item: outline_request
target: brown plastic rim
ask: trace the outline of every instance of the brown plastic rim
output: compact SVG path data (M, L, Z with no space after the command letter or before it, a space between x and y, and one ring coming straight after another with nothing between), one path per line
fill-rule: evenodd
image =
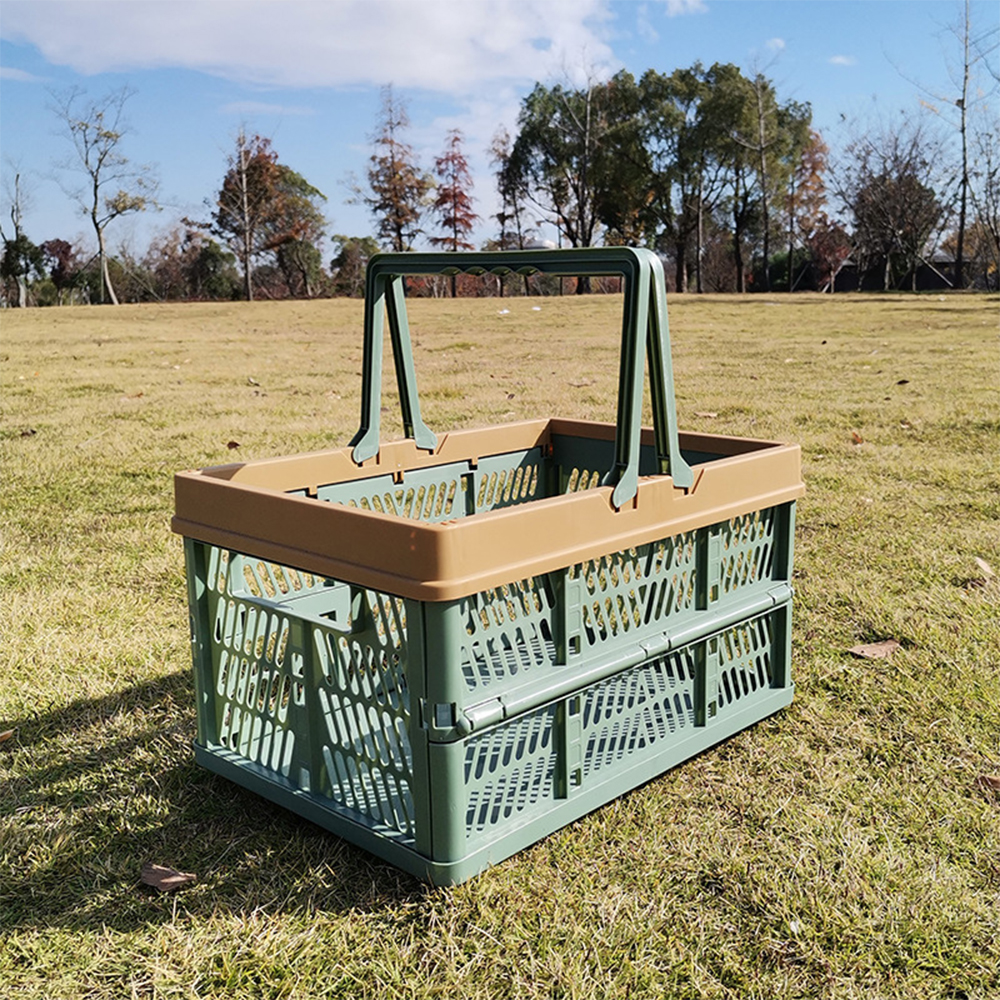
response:
M383 444L378 455L358 467L347 448L178 473L175 477L175 513L171 528L178 534L274 562L403 597L435 602L455 599L797 499L803 494L799 446L752 439L681 432L681 449L723 456L694 466L695 480L691 490L676 489L669 475L641 477L635 499L618 511L611 504L611 486L523 503L441 523L422 522L322 501L310 496L290 496L289 491L315 492L321 486L391 473L404 485L409 471L548 445L555 434L614 440L615 425L552 418L442 435L433 453L418 449L411 439ZM643 443L653 443L653 430L643 429Z

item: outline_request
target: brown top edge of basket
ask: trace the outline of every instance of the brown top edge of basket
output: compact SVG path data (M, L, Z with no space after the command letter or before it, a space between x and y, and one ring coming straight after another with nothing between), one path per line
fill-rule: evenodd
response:
M175 533L403 597L433 601L450 600L796 499L803 494L799 446L700 434L681 436L684 447L725 457L694 466L696 479L691 491L675 489L669 476L641 477L636 498L619 512L611 506L611 487L542 499L437 524L400 518L289 494L285 491L307 487L301 473L326 472L339 463L337 451L178 474L175 478ZM426 464L470 460L469 445L500 443L499 452L541 443L552 433L595 434L596 429L614 426L552 420L449 435ZM383 446L382 465L367 465L361 476L343 476L339 481L393 471L388 463L413 454L412 442L399 442L405 447L396 455L391 445Z
M216 479L286 491L332 483L349 482L383 474L396 474L404 476L406 472L513 451L548 445L554 436L561 435L613 441L615 437L615 425L593 421L551 418L443 433L434 452L421 449L410 439L382 443L379 454L359 465L353 461L351 448L340 448L210 467L188 473ZM679 432L682 449L730 456L782 445L777 442L692 432ZM652 445L655 439L652 428L642 428L642 445Z

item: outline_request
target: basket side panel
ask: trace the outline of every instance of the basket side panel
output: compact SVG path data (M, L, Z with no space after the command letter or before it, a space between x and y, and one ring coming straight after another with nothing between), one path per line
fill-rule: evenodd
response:
M344 816L405 844L417 840L408 676L407 601L212 546L187 542L197 564L206 567L204 589L191 617L198 633L196 645L205 651L195 675L200 714L198 741L208 755L218 751L230 768L243 762L256 775L267 774L331 812L331 829Z
M783 667L790 605L747 620L670 653L657 656L552 703L500 723L445 749L455 752L464 746L466 857L483 856L493 862L554 831L570 819L589 811L771 714L791 701L792 685ZM709 714L698 710L705 692L718 690L715 707Z

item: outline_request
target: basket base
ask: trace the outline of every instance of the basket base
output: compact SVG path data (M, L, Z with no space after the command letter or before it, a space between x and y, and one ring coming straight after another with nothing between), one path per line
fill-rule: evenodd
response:
M438 886L457 885L611 801L791 704L795 688L791 685L760 693L753 703L732 712L708 726L689 730L683 739L662 746L657 752L641 757L626 769L620 769L569 798L553 800L546 813L521 824L511 823L498 839L456 860L444 862L428 858L403 842L399 835L375 825L359 822L356 812L349 814L328 798L297 788L291 781L224 748L194 745L196 760L201 766L278 804L413 875Z

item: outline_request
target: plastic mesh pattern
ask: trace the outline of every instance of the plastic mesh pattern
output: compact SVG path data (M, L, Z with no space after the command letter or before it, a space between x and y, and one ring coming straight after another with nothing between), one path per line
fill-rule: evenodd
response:
M719 639L719 673L718 700L720 712L740 701L746 700L759 690L769 687L772 681L772 652L774 648L774 624L771 616L763 616L726 631Z
M409 471L400 484L390 474L318 487L316 495L318 499L402 518L436 523L490 510L528 502L544 495L545 467L540 448L488 457L475 464L467 462Z
M693 650L688 648L629 670L591 687L583 693L583 723L586 745L584 760L584 778L623 761L630 756L671 738L680 730L694 727L694 689L695 667Z
M544 468L540 450L536 448L527 452L503 455L481 460L475 474L472 508L476 513L515 505L537 499L544 495Z
M317 495L319 499L402 518L432 522L438 522L465 515L466 483L462 466L450 466L411 474L406 484L397 484L390 475L319 488Z
M345 807L363 815L371 821L414 837L415 812L411 789L412 755L408 733L410 702L405 670L406 608L403 600L364 590L354 598L361 612L352 622L350 635L321 625L313 628L314 655L317 666L316 695L322 720L322 751L325 779L318 790Z
M287 615L240 599L233 594L267 595L272 599L316 585L314 577L285 572L285 568L232 556L226 551L211 547L206 582L210 597L215 698L219 744L288 778L295 750L296 733L289 717L294 705L303 705L305 697L303 659L288 648L290 625Z
M569 576L582 579L585 589L582 613L585 643L591 648L598 647L618 638L693 610L695 606L696 534L689 532L636 548L618 552L574 567Z
M410 702L406 679L406 602L367 590L353 589L350 613L334 626L321 613L303 614L302 599L326 597L335 593L330 580L208 546L209 612L214 623L211 643L218 744L314 793L322 794L361 818L406 840L414 839L415 812L412 794L412 754L408 734Z
M553 598L543 577L529 579L476 594L464 599L461 603L468 638L462 648L462 670L467 688L473 690L550 665L554 662L555 656L551 625Z
M550 806L557 762L554 735L557 708L551 706L528 714L467 741L465 753L465 781L467 789L467 806L466 821L468 833L479 833L509 821L512 817L530 812L534 806L543 811Z
M720 529L721 547L722 551L720 581L723 592L729 593L762 580L770 579L773 571L775 543L775 508L767 508L723 522Z

